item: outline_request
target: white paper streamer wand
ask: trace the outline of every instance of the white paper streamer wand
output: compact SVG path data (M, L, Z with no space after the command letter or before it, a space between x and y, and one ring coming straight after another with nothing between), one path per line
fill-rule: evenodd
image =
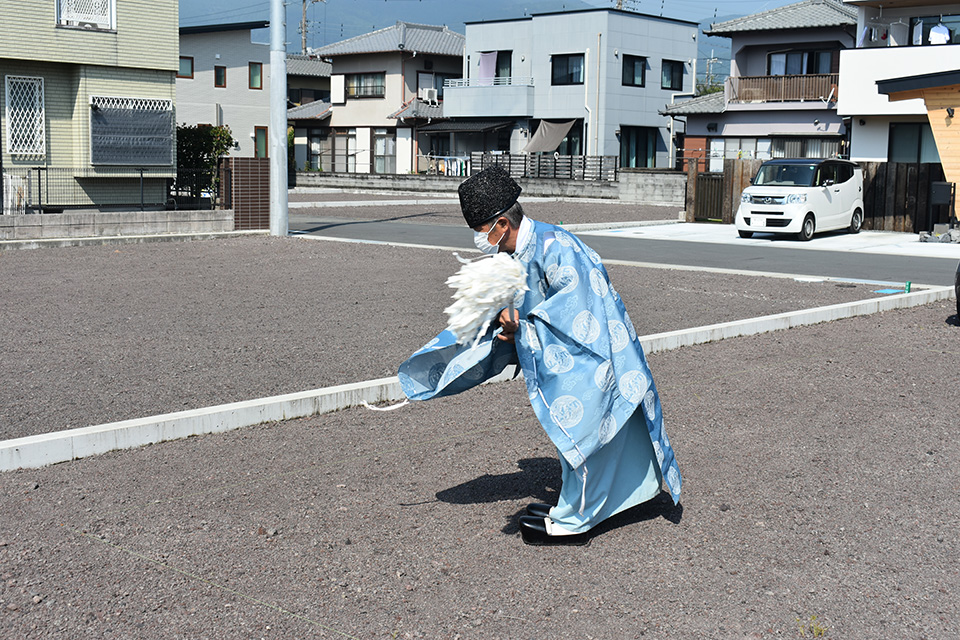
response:
M464 344L473 339L475 347L501 309L510 308L511 320L514 312L514 297L517 291L527 291L525 266L507 254L496 254L491 257L473 261L463 265L458 272L447 280L448 285L455 289L454 302L445 311L449 317L447 329L455 335L459 343Z

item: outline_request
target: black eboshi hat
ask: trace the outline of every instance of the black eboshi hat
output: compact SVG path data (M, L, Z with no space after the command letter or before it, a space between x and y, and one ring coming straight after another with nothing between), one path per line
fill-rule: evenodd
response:
M468 226L472 228L479 226L500 214L517 202L521 188L500 165L493 165L466 179L458 188L462 213Z

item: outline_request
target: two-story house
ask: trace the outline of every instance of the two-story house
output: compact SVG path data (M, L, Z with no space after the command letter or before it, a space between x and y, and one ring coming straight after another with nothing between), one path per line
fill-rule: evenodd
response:
M4 16L0 23L0 111L5 201L15 192L34 209L55 210L65 207L119 207L141 202L141 188L149 202L164 202L167 180L175 174L175 77L178 67L177 2L159 3L110 0L82 3L65 0L34 0L4 3Z
M237 145L230 155L238 157L267 157L269 113L270 54L267 36L262 30L269 28L269 21L250 22L180 27L180 33L179 67L176 81L177 99L177 123L183 125L203 125L228 126ZM263 42L257 42L257 32Z
M731 37L731 68L722 93L709 94L664 107L662 113L685 121L685 131L678 141L680 159L709 158L706 168L711 171L721 171L724 158L826 157L846 155L846 126L837 110L840 52L855 45L856 12L838 0L804 0L794 4L711 25L707 35Z
M668 119L657 112L675 94L693 92L698 31L697 23L613 9L588 9L534 14L514 19L467 23L463 79L446 83L442 115L463 125L508 121L495 135L456 136L454 152L497 151L619 157L622 167L660 167L668 165Z
M414 127L410 123L389 117L429 88L431 99L446 79L460 77L464 37L446 27L398 22L393 26L312 50L311 54L331 61L330 104L320 103L306 104L288 111L288 117L297 124L296 139L306 141L307 153L301 155L316 169L362 173L407 173L414 170L416 157L421 151Z
M910 99L891 99L890 82L898 80L960 71L960 2L940 2L925 0L895 0L873 1L845 0L857 13L857 47L843 52L840 59L840 82L842 89L837 111L850 120L850 156L852 160L932 163L943 162L945 172L955 181L960 181L960 159L956 154L956 142L951 143L955 153L942 155L938 145L946 147L949 134L958 129L947 109L960 108L960 99L948 101L933 109L917 93ZM937 130L944 134L943 143L936 135Z

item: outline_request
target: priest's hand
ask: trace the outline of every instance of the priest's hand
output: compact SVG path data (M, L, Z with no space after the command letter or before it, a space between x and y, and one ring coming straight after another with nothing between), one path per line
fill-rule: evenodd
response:
M497 337L501 340L511 343L515 343L515 334L519 328L519 314L517 310L513 309L513 317L511 318L509 309L503 309L498 317L498 321L503 330Z

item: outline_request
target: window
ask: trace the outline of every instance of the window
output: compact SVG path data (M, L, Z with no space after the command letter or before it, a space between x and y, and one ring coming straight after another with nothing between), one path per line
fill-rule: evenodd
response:
M354 98L381 98L385 96L385 72L377 73L349 74L345 76L345 87L347 97Z
M621 126L620 145L620 166L634 168L651 168L655 166L657 142L659 136L657 128L649 127Z
M684 63L679 61L663 60L662 65L661 85L662 89L681 91L683 87Z
M177 77L180 78L192 79L194 76L194 61L193 57L185 56L179 56L179 68L177 73Z
M268 158L268 128L258 126L254 128L254 141L255 145L254 150L254 157L259 158Z
M113 30L115 21L115 0L57 0L57 7L58 17L57 21L59 26L79 28L89 30Z
M837 138L778 137L771 140L771 157L776 158L825 158L839 156L841 151L841 141Z
M263 90L262 63L258 62L250 62L249 64L248 77L249 75L248 85L250 89L259 90Z
M929 123L890 123L889 139L888 162L917 163L939 163L940 159L934 138Z
M90 108L90 137L91 159L92 164L115 165L149 165L168 166L173 163L174 135L174 121L172 100L121 98L92 96Z
M220 88L226 88L226 66L214 66L214 81L215 87Z
M395 130L383 128L376 128L374 131L373 143L374 153L374 163L373 172L379 174L389 174L396 173L396 134Z
M622 80L622 85L626 86L643 87L645 83L645 78L646 58L632 55L623 55Z
M44 79L39 77L5 76L6 106L6 145L8 154L16 154L45 156L45 121L44 98Z
M497 54L495 77L506 79L512 77L512 50L497 51Z
M552 85L580 85L584 83L584 54L568 54L566 55L554 55L551 57L552 71Z
M773 53L768 56L768 75L790 75L829 74L834 72L834 56L838 53L834 51L793 51ZM839 61L837 57L837 66Z

